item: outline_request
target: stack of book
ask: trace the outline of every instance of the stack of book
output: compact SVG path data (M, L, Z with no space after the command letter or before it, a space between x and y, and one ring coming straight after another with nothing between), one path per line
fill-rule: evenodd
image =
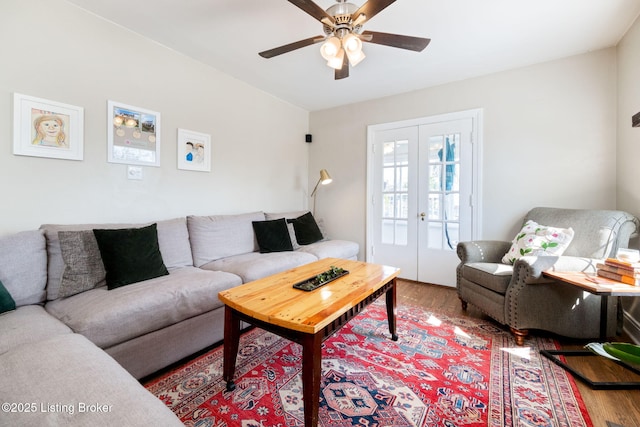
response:
M631 285L640 286L640 263L634 263L626 262L613 258L607 258L603 263L599 263L596 265L597 269L597 275L603 277Z

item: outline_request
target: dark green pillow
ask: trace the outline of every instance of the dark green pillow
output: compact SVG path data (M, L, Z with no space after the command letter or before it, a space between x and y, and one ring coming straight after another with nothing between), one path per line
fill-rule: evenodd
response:
M0 313L3 313L9 311L15 310L16 308L15 302L10 294L0 280Z
M252 223L260 251L262 253L289 251L293 251L293 248L286 221L284 218L275 220L259 221L252 221Z
M298 244L302 245L306 245L314 243L323 239L323 235L310 211L297 218L289 220L288 221L293 224L294 230Z
M106 282L109 290L130 284L158 277L169 274L163 261L159 248L156 224L141 228L117 229L94 229L93 232L96 238L106 273Z

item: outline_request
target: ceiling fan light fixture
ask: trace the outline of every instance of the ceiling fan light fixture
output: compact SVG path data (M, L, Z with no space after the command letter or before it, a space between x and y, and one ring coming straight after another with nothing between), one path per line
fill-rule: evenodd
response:
M342 44L349 60L351 66L355 66L362 61L366 57L362 51L362 42L359 37L352 33L348 33L348 34L344 36L342 40Z
M344 36L342 40L342 44L346 52L349 53L360 52L362 49L362 42L359 37L352 33L348 33L348 34Z
M328 60L327 64L328 66L337 70L342 69L344 58L345 53L344 49L340 48L337 54L333 57L329 59Z
M356 52L352 52L346 51L347 56L349 60L350 65L354 67L360 63L364 58L365 60L365 54L360 50Z
M327 38L325 42L322 45L320 50L323 58L328 61L336 57L341 49L340 39L336 36L332 36Z

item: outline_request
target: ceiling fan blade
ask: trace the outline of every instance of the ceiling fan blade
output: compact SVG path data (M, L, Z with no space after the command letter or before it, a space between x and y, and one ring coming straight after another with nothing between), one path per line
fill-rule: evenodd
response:
M431 40L427 38L416 37L394 34L370 31L364 31L362 34L362 40L371 43L389 46L399 48L410 50L418 52L424 50Z
M324 40L324 36L316 36L310 38L291 43L258 53L262 58L270 58L301 48L317 43Z
M370 19L388 6L397 0L369 0L360 7L357 11L352 14L352 20L356 20L361 14L365 14L365 21L361 21L363 23Z
M323 19L328 19L333 24L335 24L335 20L333 16L329 15L325 10L312 1L308 0L288 0L288 1L301 9L311 16L318 20L322 22Z
M343 63L341 69L336 69L334 75L334 79L336 80L343 79L349 77L349 64L348 57L344 54Z

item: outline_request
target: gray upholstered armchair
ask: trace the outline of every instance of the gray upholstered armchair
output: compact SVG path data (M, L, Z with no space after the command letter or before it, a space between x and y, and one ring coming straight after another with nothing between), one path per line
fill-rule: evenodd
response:
M609 256L614 257L619 247L626 248L631 236L638 232L639 220L626 212L610 210L580 210L537 207L528 212L523 222L533 220L542 225L565 228L572 227L575 233L573 240L561 256L524 256L516 261L513 265L502 263L501 259L510 248L512 242L496 241L482 241L460 242L457 247L457 253L461 261L457 268L457 290L464 310L470 303L503 325L509 326L516 338L518 345L522 345L530 329L542 330L573 338L594 338L599 336L600 297L582 291L570 285L559 283L542 276L544 270L595 272L597 262ZM607 328L608 337L616 335L617 319L617 298L610 298Z

